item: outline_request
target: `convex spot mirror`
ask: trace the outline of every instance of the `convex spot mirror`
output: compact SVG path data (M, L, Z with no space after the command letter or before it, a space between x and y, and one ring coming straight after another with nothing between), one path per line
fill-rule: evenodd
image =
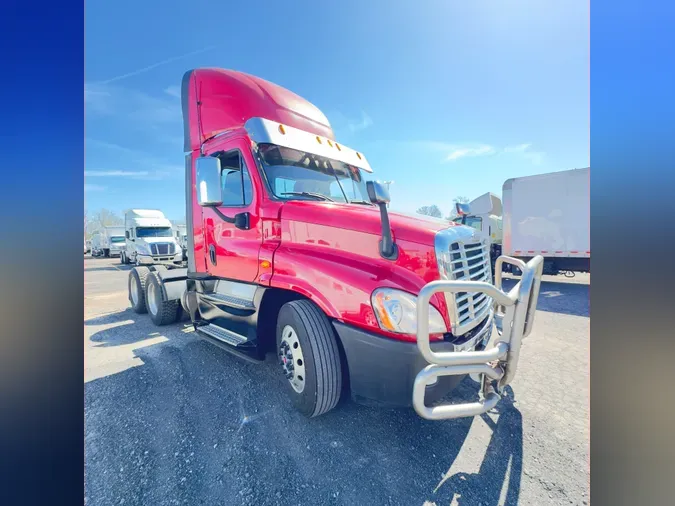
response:
M222 205L221 168L220 160L215 157L210 157L200 157L196 159L196 184L197 196L199 205L207 207L218 206Z

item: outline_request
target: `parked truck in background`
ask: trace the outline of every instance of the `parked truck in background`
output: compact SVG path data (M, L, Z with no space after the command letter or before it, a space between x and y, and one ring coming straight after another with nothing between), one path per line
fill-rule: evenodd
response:
M158 326L188 315L199 337L240 357L257 362L274 352L290 400L303 415L318 416L334 408L346 387L355 401L391 406L411 406L425 419L442 419L479 415L493 408L516 372L522 340L532 329L540 283L542 260L538 255L528 263L503 256L496 260L498 268L495 284L491 284L490 243L470 227L389 212L387 187L369 178L372 170L364 155L336 141L329 122L318 108L290 91L259 78L227 69L198 69L187 72L182 81L188 257L187 268L136 266L129 273L129 300L136 313L147 313ZM467 374L481 380L477 402L429 405L452 391ZM523 271L523 278L508 292L501 290L501 264L514 264Z
M108 257L121 256L125 246L124 227L116 226L108 226L100 229L93 234L91 245L92 256L101 256Z
M475 199L468 204L456 204L456 212L458 216L452 220L456 223L474 228L477 232L477 236L486 241L490 244L490 250L491 266L494 274L496 260L502 253L503 226L502 225L502 201L497 195L488 192Z
M474 227L482 237L490 238L491 243L491 254L493 259L503 254L526 261L537 255L544 257L544 273L552 275L574 272L590 272L590 167L510 179L503 184L502 199L491 193L484 194L468 204L456 204L457 217L453 221Z
M160 210L140 209L130 209L125 212L124 232L126 240L126 249L121 259L121 263L125 264L148 265L161 263L182 264L183 258L183 251L175 236L172 224Z
M187 247L188 249L187 240L187 225L174 225L176 239L183 251L183 260L186 261L187 259Z
M553 275L563 273L590 272L590 167L510 179L503 184L504 229L503 250L505 254L525 261L537 255L544 257L544 273Z

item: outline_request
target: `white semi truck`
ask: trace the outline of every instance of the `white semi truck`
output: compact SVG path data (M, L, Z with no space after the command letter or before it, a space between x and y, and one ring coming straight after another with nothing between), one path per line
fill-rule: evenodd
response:
M170 222L160 210L138 209L130 209L125 212L125 223L124 227L126 240L126 249L121 258L121 263L125 264L148 265L166 263L181 264L183 260L183 249L176 239L174 229Z
M117 256L121 256L125 246L125 236L124 227L118 226L108 226L100 229L92 235L91 248L92 256L102 256L106 257Z
M554 275L563 273L590 272L590 167L510 179L503 184L502 199L492 193L486 193L467 205L457 204L458 217L455 221L471 226L480 232L483 237L489 237L496 257L501 254L525 260L540 255L544 257L544 273Z

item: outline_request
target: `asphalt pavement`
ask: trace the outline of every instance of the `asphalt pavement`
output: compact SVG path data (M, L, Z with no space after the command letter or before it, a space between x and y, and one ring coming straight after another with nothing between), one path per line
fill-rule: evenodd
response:
M313 420L296 413L284 395L282 374L272 358L262 365L247 363L197 338L188 321L156 328L148 316L132 313L127 297L128 268L115 259L95 259L85 256L85 330L85 503L91 506L116 505L428 505L589 505L589 457L589 275L547 277L542 285L534 329L523 345L517 376L495 411L477 418L431 422L422 419L411 409L387 410L361 406L344 397L336 409ZM454 394L459 399L475 399L478 385L467 378Z

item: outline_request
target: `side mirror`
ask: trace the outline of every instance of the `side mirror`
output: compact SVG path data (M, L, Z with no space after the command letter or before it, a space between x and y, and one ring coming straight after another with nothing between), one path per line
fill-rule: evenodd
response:
M458 215L462 216L471 214L471 209L469 204L466 204L456 203L456 210Z
M377 204L388 204L390 201L390 197L389 192L385 185L379 182L375 181L367 181L366 186L369 198L372 203Z
M129 239L130 237L129 231L127 230L126 229L125 234L126 239Z
M200 157L196 159L196 185L198 202L200 206L218 206L222 204L221 173L221 169L220 160L215 157Z

